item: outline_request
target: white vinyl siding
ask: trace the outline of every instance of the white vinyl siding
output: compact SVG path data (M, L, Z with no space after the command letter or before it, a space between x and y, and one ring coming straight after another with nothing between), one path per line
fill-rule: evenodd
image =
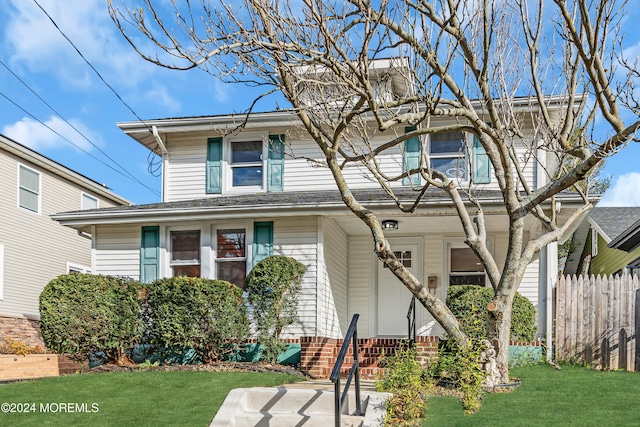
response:
M347 329L350 321L347 310L348 303L347 277L348 273L347 256L347 234L332 220L328 219L321 222L321 243L319 247L323 248L319 254L322 273L319 285L320 315L320 322L319 327L322 336L333 338L342 338Z
M349 236L348 241L348 316L349 320L356 312L360 315L357 329L359 338L366 338L371 336L374 325L371 312L372 294L372 286L375 275L375 265L372 258L372 242L370 236Z
M185 135L171 135L167 142L168 158L164 181L166 185L165 198L167 202L220 196L220 194L206 194L206 178L207 138L214 136L210 133L201 132ZM321 154L316 144L310 140L291 137L287 135L286 152L290 151L289 146L293 147L294 158L286 154L283 180L284 184L283 191L336 190L336 184L329 170L310 163L307 158L322 160ZM368 174L365 168L352 166L344 169L343 172L352 189L379 188L378 184L367 178ZM535 179L536 175L534 159L526 154L526 150L523 144L516 141L515 144L518 158L520 159L524 177L535 189ZM386 174L395 175L402 173L402 156L399 148L379 157L378 161ZM482 185L484 190L499 190L496 180L492 179L491 183ZM285 128L268 129L268 134L285 134ZM376 141L383 143L388 139L377 137ZM401 186L403 182L399 181L391 186Z
M95 260L94 273L98 274L120 276L124 276L139 280L140 264L141 226L137 225L102 225L97 227L95 239L96 240L94 252Z
M316 316L317 312L317 267L318 263L317 252L317 217L312 217L274 219L274 233L273 254L291 257L305 265L307 269L302 282L302 290L298 300L299 307L298 312L298 322L285 330L284 337L312 336L316 334L317 322Z

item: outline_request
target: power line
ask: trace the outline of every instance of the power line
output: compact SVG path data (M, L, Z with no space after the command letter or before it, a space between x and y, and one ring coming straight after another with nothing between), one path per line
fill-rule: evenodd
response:
M111 169L115 172L123 176L129 178L133 178L124 174L120 171L107 164L100 159L96 157L82 148L39 119L27 110L18 104L2 92L0 90L0 96L4 97L7 100L26 114L58 136L71 144L78 149L91 157L105 166ZM140 181L136 181L155 194L160 195L157 191L149 187Z
M101 161L66 138L54 131L58 135L79 149L110 168L124 176L126 176L153 192L154 194L159 195L159 193L146 185L138 179L128 170L112 158L82 132L64 117L52 106L36 92L1 60L0 63L2 65L19 81L41 101L68 125L108 159L114 164L118 166L125 174L118 171L112 167ZM9 101L43 125L50 129L50 127L34 117L35 116L9 99ZM9 98L3 94L4 98Z

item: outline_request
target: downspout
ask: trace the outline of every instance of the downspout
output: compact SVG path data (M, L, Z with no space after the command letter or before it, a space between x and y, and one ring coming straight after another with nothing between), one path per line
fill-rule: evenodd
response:
M166 178L165 169L165 162L168 157L168 152L165 145L160 136L157 129L157 125L152 125L152 133L157 143L161 150L162 154L162 170L161 191L161 195L162 201L165 201L165 193L164 193L166 186L166 181L165 183Z

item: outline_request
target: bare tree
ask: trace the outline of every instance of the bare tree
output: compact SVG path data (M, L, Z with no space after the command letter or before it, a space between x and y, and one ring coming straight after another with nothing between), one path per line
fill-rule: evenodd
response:
M639 122L637 57L623 58L623 40L619 25L627 2L611 0L531 1L399 0L395 1L257 0L196 4L172 2L176 19L163 19L161 3L144 0L139 8L109 6L112 18L139 54L156 65L181 70L199 67L224 81L265 86L265 95L279 90L291 105L307 135L316 142L348 208L371 229L377 256L403 283L460 346L469 342L445 304L434 296L395 258L376 214L362 205L352 193L344 169L357 164L386 191L402 212L414 212L436 189L449 197L459 217L468 244L483 263L495 296L489 305L488 336L500 342L497 363L502 381L508 381L508 351L512 301L527 267L536 253L568 232L592 205L585 185L579 185L602 160L636 138ZM427 140L446 131L473 135L473 140L483 148L499 187L509 224L508 244L504 263L496 261L488 246L484 206L477 192L482 186L447 173L431 163L426 146ZM422 148L416 162L404 165L401 174L390 174L379 161L385 153L402 151L405 141L418 137ZM583 203L565 222L559 223L553 198L567 189L579 193ZM523 173L522 161L537 162L549 177L542 186L532 186ZM402 180L410 180L415 193L411 203L396 193ZM527 217L538 220L541 232L525 240L524 224ZM139 40L128 36L137 30L154 44L152 49ZM539 160L539 153L556 158L553 162ZM525 146L526 160L514 147ZM461 150L472 150L465 141Z

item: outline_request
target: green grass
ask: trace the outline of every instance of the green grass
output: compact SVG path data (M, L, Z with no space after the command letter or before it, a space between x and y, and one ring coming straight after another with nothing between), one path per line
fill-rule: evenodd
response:
M473 415L465 415L459 399L447 396L435 396L429 398L426 415L421 426L575 426L617 426L640 425L639 399L640 395L640 372L610 372L596 371L574 366L563 366L561 371L547 365L535 365L526 367L512 369L511 376L521 378L522 384L511 393L491 394L484 394L482 407L479 412Z
M36 413L12 413L0 412L0 425L5 426L201 426L208 426L230 390L238 387L271 386L298 381L300 377L279 373L176 371L171 372L148 371L144 372L84 374L6 384L0 384L0 403L35 404ZM41 411L41 407L51 403L58 404L66 402L80 404L85 403L88 410L93 410L96 403L98 412L72 413L60 411L56 413Z

